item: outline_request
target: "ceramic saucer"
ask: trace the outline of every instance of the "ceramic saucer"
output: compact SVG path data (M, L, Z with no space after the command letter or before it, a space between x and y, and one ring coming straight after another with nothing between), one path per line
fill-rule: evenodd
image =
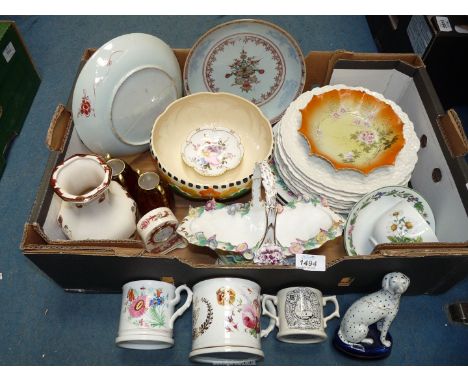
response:
M244 151L239 135L232 130L220 127L213 127L209 128L200 128L193 131L187 138L182 147L181 154L183 161L200 174L206 176L215 176L223 174L225 172L238 166L242 159Z
M429 205L420 194L410 188L397 186L391 186L378 189L366 195L354 206L349 215L345 226L344 235L345 248L349 256L366 255L371 254L375 246L371 243L370 238L375 225L383 212L388 210L404 199L411 204L426 221L435 233L435 221L433 213Z
M273 123L280 119L282 115L292 101L302 92L305 81L305 64L303 55L296 41L285 31L273 24L262 20L235 20L217 26L206 33L196 42L188 55L184 69L184 83L186 94L192 94L198 92L228 92L242 97L252 102L258 106L269 120Z

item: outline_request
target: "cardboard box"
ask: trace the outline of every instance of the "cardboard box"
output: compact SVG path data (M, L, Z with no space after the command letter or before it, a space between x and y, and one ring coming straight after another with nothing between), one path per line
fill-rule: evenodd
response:
M367 19L375 41L380 51L385 52L413 52L421 56L431 79L441 101L445 108L461 105L466 105L467 101L466 90L468 86L468 73L467 69L468 55L468 16L420 16L368 16Z
M36 93L40 84L40 78L36 70L33 62L15 23L11 21L0 21L0 135L0 176L2 175L6 162L6 157L10 146L14 139L20 132Z
M343 83L368 87L399 103L413 121L418 135L426 143L419 153L419 160L411 181L413 186L427 198L435 213L437 234L443 242L406 245L379 245L370 256L348 257L345 252L342 238L330 241L313 253L326 255L327 270L323 272L307 272L293 267L244 265L235 267L215 264L216 256L210 250L194 246L174 251L164 256L146 252L141 242L135 240L113 241L85 241L79 242L66 240L56 222L60 200L49 187L49 178L55 165L74 153L89 151L82 144L73 128L69 107L60 106L53 118L46 141L52 152L29 220L25 226L21 247L28 258L66 290L77 291L119 292L122 285L131 280L169 278L178 284L186 283L191 285L206 278L228 276L248 278L259 282L265 292L272 292L289 285L308 285L317 287L327 294L365 292L378 288L385 273L400 270L411 278L410 294L441 293L468 274L467 214L466 163L459 161L457 156L467 151L466 141L460 138L461 126L457 125L453 115L445 113L438 100L420 58L412 54L361 54L349 52L311 52L306 56L307 76L305 89L330 83ZM144 170L156 168L149 152L125 159L135 168ZM187 215L188 206L200 204L176 197L175 215L180 219ZM174 50L182 67L189 50ZM432 175L436 167L442 175L434 182ZM93 51L89 50L84 54L81 67Z

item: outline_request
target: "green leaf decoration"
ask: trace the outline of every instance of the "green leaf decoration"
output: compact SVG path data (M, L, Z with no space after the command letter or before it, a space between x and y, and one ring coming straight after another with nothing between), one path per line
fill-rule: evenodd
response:
M420 201L419 201L415 203L414 206L417 211L422 214L424 213L424 207L422 202Z
M402 236L389 236L387 237L391 243L398 244L414 243L418 243L423 242L423 240L421 236L419 236L414 239Z
M150 316L151 318L150 325L154 327L163 327L165 324L165 318L164 313L160 311L161 310L154 306L150 308Z

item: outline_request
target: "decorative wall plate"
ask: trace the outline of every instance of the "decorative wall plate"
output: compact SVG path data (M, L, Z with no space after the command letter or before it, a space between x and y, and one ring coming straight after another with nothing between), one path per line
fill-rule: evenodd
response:
M188 55L184 69L184 85L187 94L206 91L213 92L230 92L257 104L272 124L278 120L291 102L302 92L305 81L305 65L302 53L297 43L286 31L271 23L261 20L252 20L246 19L232 21L219 25L205 33L195 44Z
M366 255L371 254L375 246L370 239L377 221L381 218L382 213L404 200L411 204L420 215L424 218L431 228L435 231L435 221L433 213L430 207L423 197L415 191L406 187L396 187L392 186L378 189L364 196L354 207L351 211L348 217L345 228L344 235L345 248L349 256Z
M172 186L177 191L188 198L227 200L250 191L255 163L268 159L271 155L273 147L273 138L271 126L258 107L241 97L226 93L213 93L205 92L186 96L172 103L155 121L151 137L151 151L158 164L161 178ZM196 129L208 128L221 127L237 134L243 146L243 157L238 165L220 175L212 176L203 175L184 163L181 157L180 149L186 142L187 137Z
M182 76L176 56L169 46L157 37L141 33L133 33L116 37L99 48L84 65L77 79L74 90L72 106L73 120L77 131L82 141L90 150L103 156L109 154L114 157L134 154L148 150L151 130L155 119L174 100L182 96Z
M362 90L348 89L336 89L313 96L304 109L300 109L302 116L302 123L299 131L306 139L310 147L310 155L316 155L325 159L331 163L335 169L351 169L367 174L379 167L393 165L397 155L406 143L403 136L403 123L391 105Z
M225 172L238 166L242 159L244 151L240 138L234 130L220 127L210 127L206 128L199 128L193 131L187 138L185 142L182 146L181 154L183 159L186 164L202 175L209 176L215 176L223 174Z

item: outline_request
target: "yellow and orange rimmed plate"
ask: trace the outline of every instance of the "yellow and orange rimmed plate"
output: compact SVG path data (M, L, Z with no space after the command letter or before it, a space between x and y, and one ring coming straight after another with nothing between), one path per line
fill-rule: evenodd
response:
M304 108L300 110L302 115L302 123L299 131L306 139L310 148L310 154L326 159L337 170L345 169L358 171L367 175L378 167L394 165L397 155L405 144L402 121L391 105L362 90L348 89L336 89L314 96Z

